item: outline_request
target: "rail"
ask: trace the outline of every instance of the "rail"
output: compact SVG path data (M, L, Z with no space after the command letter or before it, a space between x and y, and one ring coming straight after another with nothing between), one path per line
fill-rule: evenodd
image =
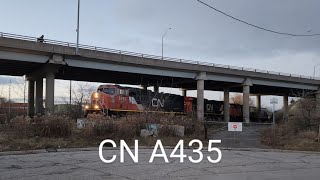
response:
M234 66L205 62L190 60L174 58L157 56L155 55L151 55L140 53L126 51L114 49L99 47L87 45L80 44L77 46L81 49L91 50L96 51L112 53L116 53L117 54L133 56L145 58L161 60L166 61L177 62L189 64L201 65L220 68L230 69L235 70L239 70L253 72L254 72L277 75L292 77L300 78L305 79L309 79L320 80L320 77L305 76L303 75L294 74L278 72L249 68ZM9 38L37 42L39 38L27 36L8 33L0 32L0 38ZM57 45L76 48L76 44L74 43L67 42L48 39L44 39L43 43L51 44L53 45Z

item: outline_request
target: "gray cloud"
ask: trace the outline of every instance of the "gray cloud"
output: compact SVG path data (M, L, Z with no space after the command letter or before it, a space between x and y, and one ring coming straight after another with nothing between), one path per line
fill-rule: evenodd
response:
M245 25L228 18L200 4L195 0L166 0L162 1L148 0L143 0L139 1L132 1L124 6L124 0L117 3L118 10L116 18L135 28L140 26L139 32L145 37L138 36L135 38L142 38L146 41L150 41L150 37L159 36L158 44L160 41L161 34L167 27L172 26L173 30L168 35L172 42L179 42L176 44L172 43L173 51L177 49L182 49L186 52L190 52L194 54L204 54L204 51L212 57L220 57L273 56L273 51L299 51L316 52L320 50L319 43L320 37L294 37L284 36L262 31ZM320 7L320 1L303 1L294 0L272 1L252 0L238 1L206 0L206 2L222 10L252 23L268 28L284 32L299 33L320 33L320 25L316 17L320 17L320 13L317 8Z
M309 75L313 75L313 66L320 62L320 37L293 37L277 35L252 28L228 18L200 4L195 0L110 0L106 1L96 0L82 1L81 11L80 42L84 44L95 45L110 48L126 50L157 55L161 55L161 37L168 26L173 28L165 37L164 56L197 60L277 71ZM202 0L217 8L249 22L261 26L275 30L292 33L319 33L320 1L316 0L307 0L303 1L297 0L245 0L237 1L215 0ZM7 25L0 30L13 33L36 36L43 33L49 38L65 41L75 41L76 9L76 2L61 0L51 1L31 0L27 1L11 0L3 3L4 8L0 13L0 21ZM50 7L62 13L43 13ZM0 76L0 84L8 83L8 79ZM58 93L63 94L64 87L60 87ZM320 68L316 74L320 77ZM19 11L10 11L14 8Z

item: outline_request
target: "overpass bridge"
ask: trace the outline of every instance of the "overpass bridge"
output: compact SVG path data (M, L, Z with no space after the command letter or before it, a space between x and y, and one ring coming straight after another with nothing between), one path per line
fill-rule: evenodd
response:
M154 86L154 90L158 92L159 86L181 88L184 96L188 90L197 90L197 120L204 120L204 90L224 91L224 103L225 107L229 107L229 92L243 92L243 115L245 123L250 121L249 112L249 98L251 94L257 96L257 107L261 109L261 95L279 95L284 97L284 109L287 113L288 105L288 97L300 95L302 91L307 90L315 93L318 101L320 102L320 79L306 76L232 66L174 58L170 58L118 50L85 45L79 45L79 52L76 53L76 44L67 42L45 39L44 42L36 42L38 38L0 32L0 75L22 76L26 75L28 82L28 112L31 117L35 113L41 113L43 101L43 78L46 78L46 96L45 105L46 109L49 113L54 111L54 79L85 81L103 82L123 84L140 85L144 88L150 86ZM225 121L229 121L229 109L224 110L224 114Z

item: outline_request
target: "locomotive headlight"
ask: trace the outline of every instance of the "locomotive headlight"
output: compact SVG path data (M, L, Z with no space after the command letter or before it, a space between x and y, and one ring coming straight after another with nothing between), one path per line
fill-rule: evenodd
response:
M89 106L87 105L86 104L85 109L89 109Z
M98 93L94 93L94 97L97 98L99 97Z
M97 105L93 106L96 108L94 109L99 109L99 106Z

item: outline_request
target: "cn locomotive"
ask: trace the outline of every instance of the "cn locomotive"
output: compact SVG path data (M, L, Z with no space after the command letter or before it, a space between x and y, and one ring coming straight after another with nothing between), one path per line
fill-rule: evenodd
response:
M186 97L174 94L154 92L137 88L125 87L118 85L100 85L97 90L91 96L91 103L85 106L85 116L91 113L102 113L105 115L109 116L117 114L121 114L130 112L137 113L141 112L170 113L185 115L191 115L196 113L197 99L192 97ZM223 109L224 111L223 101L219 101L204 99L204 110L205 118L208 120L223 121ZM230 121L237 122L242 121L242 106L238 104L230 104ZM251 115L260 114L259 118L253 116L252 119L259 119L260 121L264 121L268 120L268 116L261 116L261 113L252 112Z

